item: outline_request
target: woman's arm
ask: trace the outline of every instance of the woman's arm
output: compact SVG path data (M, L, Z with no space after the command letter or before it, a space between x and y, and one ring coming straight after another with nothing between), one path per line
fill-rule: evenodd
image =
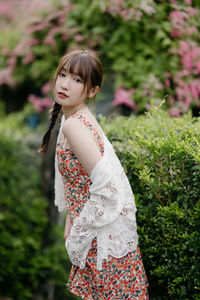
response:
M80 120L73 118L71 118L66 120L63 126L63 133L69 143L71 149L79 160L82 165L85 169L89 176L90 176L92 170L96 165L98 162L102 157L100 150L95 142L94 138L91 133L89 129L85 126L84 126Z
M64 236L65 241L68 237L69 236L72 225L72 223L69 213L68 213L65 221L65 225Z

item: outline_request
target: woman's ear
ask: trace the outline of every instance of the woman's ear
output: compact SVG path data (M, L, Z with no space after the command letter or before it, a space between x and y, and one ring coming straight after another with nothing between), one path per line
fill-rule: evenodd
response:
M98 92L99 90L99 86L95 86L95 87L91 89L89 94L89 98L93 98Z

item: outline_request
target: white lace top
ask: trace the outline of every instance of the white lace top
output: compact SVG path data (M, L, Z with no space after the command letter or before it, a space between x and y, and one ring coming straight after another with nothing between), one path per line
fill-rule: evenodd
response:
M90 177L92 183L89 190L90 194L90 198L84 206L79 216L75 219L69 235L65 243L66 248L70 259L73 264L78 266L84 268L87 255L92 243L93 239L97 238L97 269L101 271L103 261L107 259L108 255L118 258L125 256L127 253L136 249L138 242L136 219L136 208L133 194L128 180L123 168L118 159L111 144L103 133L104 147L104 154L92 170ZM59 211L66 210L66 205L64 197L64 190L62 177L58 170L56 162L55 187L55 205L57 205Z

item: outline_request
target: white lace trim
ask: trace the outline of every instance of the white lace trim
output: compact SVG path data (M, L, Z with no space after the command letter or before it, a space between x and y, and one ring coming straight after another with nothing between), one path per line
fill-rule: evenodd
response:
M119 258L124 256L129 252L135 250L138 242L136 219L136 208L133 194L127 177L114 151L112 146L104 134L103 133L104 145L104 155L92 171L90 178L92 182L89 190L90 194L90 198L84 206L79 216L75 219L68 238L66 240L65 245L72 263L79 266L80 268L84 268L87 255L92 243L93 239L97 237L97 269L101 270L103 261L107 259L109 255Z
M58 210L59 212L66 211L67 209L67 203L64 196L64 185L62 176L60 172L59 173L58 165L57 156L55 153L55 181L54 186L55 194L55 198L54 202L55 206L58 206ZM65 119L64 120L64 115L63 115L61 120L61 124L57 140L57 144L59 140L60 139L62 128L63 123Z

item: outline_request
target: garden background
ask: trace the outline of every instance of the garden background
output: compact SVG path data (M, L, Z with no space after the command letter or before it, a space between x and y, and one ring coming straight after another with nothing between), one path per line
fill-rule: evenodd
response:
M199 118L200 106L200 0L165 1L141 0L84 0L80 1L60 0L55 1L33 0L0 0L0 7L0 54L0 189L1 193L0 204L0 299L21 300L25 299L48 300L56 299L60 300L75 299L66 289L65 284L69 275L70 265L64 246L63 230L65 214L59 214L54 206L54 193L53 188L55 143L58 126L54 129L51 146L46 156L36 152L43 134L48 125L48 110L53 102L51 87L53 76L60 57L68 50L78 48L92 48L97 52L103 63L105 73L104 82L101 93L92 108L96 107L96 113L106 134L111 141L126 171L133 189L138 210L137 215L139 242L150 286L150 299L200 299L200 189L200 122Z

